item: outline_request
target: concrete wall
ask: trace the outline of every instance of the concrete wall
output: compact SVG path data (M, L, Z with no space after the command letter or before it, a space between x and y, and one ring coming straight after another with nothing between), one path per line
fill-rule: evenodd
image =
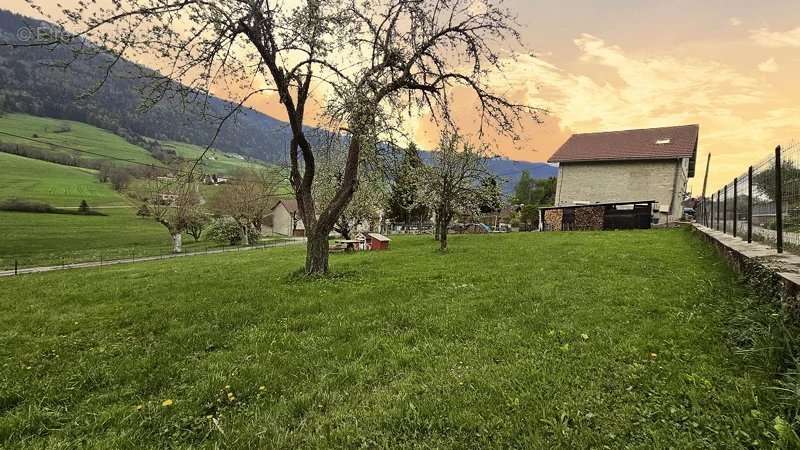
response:
M272 216L273 224L273 233L286 236L291 236L293 232L293 219L291 213L280 203L275 209Z
M689 159L681 160L649 161L630 161L567 163L559 164L556 198L556 206L570 205L579 202L598 203L654 200L659 203L660 223L679 219L682 213L681 201L687 188Z

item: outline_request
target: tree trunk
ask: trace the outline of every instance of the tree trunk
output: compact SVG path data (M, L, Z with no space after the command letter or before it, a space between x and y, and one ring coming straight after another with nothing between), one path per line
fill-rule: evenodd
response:
M173 245L173 253L181 253L182 251L182 234L179 232L172 235Z
M242 242L244 246L248 246L250 245L249 238L248 228L246 224L241 226L242 230Z
M341 235L343 239L348 240L352 239L351 236L351 229L349 224L347 220L343 219L340 219L338 227L338 230Z
M314 234L308 236L307 243L307 252L305 272L309 275L316 275L328 273L328 259L329 253L328 236L328 232L322 232L315 230Z
M447 238L448 240L448 228L447 224L443 221L441 223L440 240L439 238L440 246L440 250L442 251L446 251L447 249L448 243Z

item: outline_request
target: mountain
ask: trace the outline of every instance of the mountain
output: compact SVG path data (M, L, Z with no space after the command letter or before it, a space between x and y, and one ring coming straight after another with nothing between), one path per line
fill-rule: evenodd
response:
M504 187L504 193L509 194L513 191L520 178L523 171L527 171L532 178L537 179L543 179L556 177L558 173L558 168L547 163L518 161L502 158L496 158L491 160L488 164L489 169L497 175L506 180Z
M490 171L505 181L502 191L506 194L512 193L521 176L523 171L527 171L532 178L537 179L543 179L556 177L558 173L558 168L550 164L539 162L535 162L517 161L502 157L490 159L487 165ZM428 163L433 160L429 151L420 151L420 156L424 162Z
M144 68L126 60L121 60L115 65L112 77L93 96L78 98L105 76L103 63L81 59L73 62L68 71L45 66L49 63L69 60L71 55L67 49L52 50L38 47L14 48L0 45L0 112L15 112L86 123L110 131L131 141L137 137L143 137L206 146L214 136L218 124L185 110L178 100L165 99L144 113L139 110L142 81L127 75L139 73ZM268 162L284 161L291 135L285 122L251 109L246 109L234 121L225 124L215 142L215 147L226 152L239 154ZM557 170L546 164L497 159L490 162L490 168L502 177L509 179L505 191L510 191L524 169L537 179L555 176ZM19 42L19 30L52 26L47 23L0 10L0 42L8 43ZM213 96L210 100L210 109L220 115L233 107L232 103Z
M178 141L206 147L212 139L218 125L213 121L199 119L200 115L185 111L183 105L176 99L162 101L146 112L139 112L140 100L139 90L144 82L129 75L140 73L143 68L129 61L121 60L115 65L112 76L95 95L79 99L81 95L94 87L104 76L103 64L96 60L78 59L66 70L45 66L70 59L70 52L64 48L53 50L37 47L15 48L0 45L0 111L25 113L40 116L78 121L111 131L124 137L135 135L170 141ZM221 150L249 156L266 161L284 160L290 135L284 122L247 108L234 122L225 123L214 145ZM50 26L46 23L0 10L0 42L19 42L19 30ZM233 106L230 102L214 97L210 99L210 110L221 116Z

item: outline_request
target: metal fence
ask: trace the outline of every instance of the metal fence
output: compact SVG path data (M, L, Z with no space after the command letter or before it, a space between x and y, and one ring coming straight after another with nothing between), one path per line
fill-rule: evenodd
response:
M173 253L169 250L164 249L134 248L99 251L95 253L75 255L71 254L65 254L47 257L46 259L36 258L32 260L27 257L7 257L0 258L0 277L28 273L33 273L76 268L96 267L100 268L111 265L126 264L193 256L247 251L288 246L303 241L299 239L282 238L270 240L265 243L247 246L239 245L230 246L218 245L197 245L191 246L181 253Z
M749 242L760 241L775 248L778 253L782 253L785 249L800 250L800 143L796 142L786 147L777 146L774 155L748 168L746 172L739 176L711 195L701 199L697 219L701 223L706 226Z

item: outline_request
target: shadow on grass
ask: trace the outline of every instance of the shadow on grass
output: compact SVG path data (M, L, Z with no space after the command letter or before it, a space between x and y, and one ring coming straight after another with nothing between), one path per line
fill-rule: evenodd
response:
M306 273L305 268L300 268L290 273L284 278L287 283L306 283L329 282L343 282L356 280L361 278L361 273L355 270L329 270L329 272L324 274L310 274Z

